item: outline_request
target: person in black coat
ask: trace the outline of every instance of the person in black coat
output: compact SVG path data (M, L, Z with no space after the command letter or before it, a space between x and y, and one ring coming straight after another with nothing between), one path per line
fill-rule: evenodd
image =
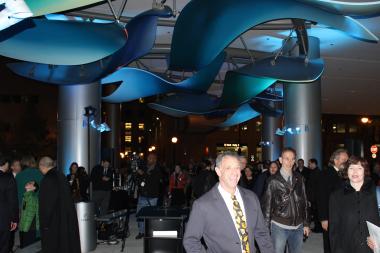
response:
M16 182L12 174L13 173L8 173L9 164L5 157L0 156L0 253L9 253L9 246L11 231L13 231L17 228L19 211L18 207L17 190Z
M344 149L337 149L331 156L329 161L329 165L327 169L322 171L319 180L318 184L317 205L317 209L320 222L323 229L323 233L324 253L330 253L330 245L328 229L329 209L329 200L331 193L340 188L343 184L344 180L341 175L343 169L348 158L348 152Z
M80 253L81 251L77 216L71 195L70 187L65 176L54 167L54 161L49 157L43 157L39 163L39 168L44 176L40 185L39 207L42 253Z
M309 175L308 182L306 185L306 189L308 200L310 203L310 209L311 217L314 222L314 227L312 231L316 233L322 233L323 231L321 224L318 217L317 199L318 187L319 180L321 171L318 167L318 162L315 158L311 158L308 162L308 167L310 171Z
M275 161L271 161L273 162L270 162L268 170L266 170L259 174L255 180L253 187L253 191L255 192L259 199L261 199L262 196L266 187L267 182L270 177L270 176L275 175L280 168L279 169L279 164Z
M332 253L370 253L372 251L367 244L367 238L369 235L366 220L378 226L380 225L380 219L378 211L376 195L376 189L374 184L370 178L370 172L368 164L365 159L351 156L345 169L345 174L348 178L343 187L331 194L329 205L329 233Z
M96 206L96 213L99 215L103 215L107 213L109 208L110 198L113 187L113 170L110 166L110 159L103 158L100 165L95 166L92 170L91 174L92 190L93 188L92 196L92 200Z

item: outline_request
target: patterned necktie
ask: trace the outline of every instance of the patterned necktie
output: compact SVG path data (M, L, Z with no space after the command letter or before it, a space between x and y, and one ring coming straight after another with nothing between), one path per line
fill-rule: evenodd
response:
M249 243L248 238L247 223L242 210L238 201L237 200L235 195L231 195L231 197L233 201L233 209L236 223L238 227L239 234L241 239L243 251L243 253L249 253L250 251Z

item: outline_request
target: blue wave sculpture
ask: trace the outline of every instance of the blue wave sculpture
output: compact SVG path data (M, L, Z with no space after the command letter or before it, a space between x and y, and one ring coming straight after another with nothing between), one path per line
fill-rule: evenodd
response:
M235 113L226 120L218 125L220 127L228 127L242 123L252 119L260 115L260 113L256 111L247 103L242 105L235 111Z
M312 82L318 79L322 75L324 68L324 63L323 59L319 58L315 59L309 59L305 62L305 57L293 57L279 56L274 62L274 57L271 57L258 60L254 62L236 70L235 71L242 74L272 78L285 82L292 82L296 83L299 82L303 83L308 82Z
M374 16L379 15L380 11L380 1L366 2L347 2L332 0L296 0L310 5L315 6L327 11L337 14L349 16L354 16L357 18L366 17L370 17Z
M8 39L0 42L0 55L19 60L40 63L58 65L78 65L96 61L111 55L124 46L127 40L127 36L124 28L115 23L111 24L102 24L86 22L65 21L61 21L41 19L34 19L35 27L24 30Z
M238 106L244 103L249 101L257 95L265 90L277 81L276 79L263 77L258 77L250 74L235 72L237 71L228 71L226 74L224 83L223 92L221 97L220 108L226 108Z
M217 97L207 94L190 94L180 93L165 98L158 103L150 103L149 106L154 109L168 115L176 117L183 117L191 114L200 115L207 115L223 110L229 110L249 101L277 81L276 79L255 77L231 71L226 73L222 96L218 99Z
M153 109L173 117L183 117L187 116L191 114L196 115L207 115L214 114L219 111L218 108L220 104L220 98L204 93L205 94L178 93L173 95L168 96L162 100L158 103L149 103L148 106ZM229 113L232 110L228 110Z
M247 30L259 24L274 20L293 18L314 21L336 29L339 29L356 38L372 42L377 42L378 38L364 27L358 22L352 18L328 12L308 4L291 0L241 0L237 1L223 0L219 0L216 5L214 1L208 0L192 0L185 6L177 20L173 35L171 52L170 57L170 68L189 69L189 70L200 69L209 64L209 62L241 34Z
M91 83L101 79L116 70L118 67L126 65L150 52L153 46L156 37L157 23L158 17L168 17L172 16L172 11L167 5L162 9L153 9L144 12L131 19L125 28L128 33L128 39L124 46L112 55L95 62L82 65L52 65L27 62L21 62L6 64L16 74L32 79L53 84L64 85L68 85L86 83Z
M103 98L104 101L113 103L117 103L131 101L143 97L177 91L200 92L205 92L212 83L220 68L224 61L225 54L223 51L210 65L199 71L191 77L183 81L176 83L164 76L160 76L150 72L141 69L129 68L128 67L120 69L112 74L101 80L101 84L105 85L118 82L122 82L119 88L118 88L110 95Z

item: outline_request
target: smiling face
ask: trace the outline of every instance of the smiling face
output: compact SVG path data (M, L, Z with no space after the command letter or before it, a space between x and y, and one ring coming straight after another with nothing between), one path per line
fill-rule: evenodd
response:
M360 161L358 164L352 164L348 167L347 172L348 177L350 181L350 183L359 184L364 182L365 172L364 168L361 164Z
M231 156L224 156L219 167L216 167L216 172L219 177L220 184L223 188L223 189L232 194L234 194L236 190L237 185L239 181L241 173L240 168L241 168L241 164L239 160L235 157Z

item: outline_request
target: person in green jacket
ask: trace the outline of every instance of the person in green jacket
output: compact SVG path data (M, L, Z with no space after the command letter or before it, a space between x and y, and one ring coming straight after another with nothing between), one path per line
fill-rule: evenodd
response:
M22 204L21 209L21 216L19 225L20 237L20 248L24 248L33 243L37 240L37 232L39 229L39 198L37 193L39 186L35 181L31 181L25 184L25 192L23 196Z
M23 197L23 195L25 192L25 186L28 182L33 181L34 181L39 185L43 177L42 173L41 173L37 167L37 165L36 161L33 156L29 155L22 157L21 163L22 167L23 168L21 172L16 175L17 188L18 192L18 198L19 206L21 206Z

